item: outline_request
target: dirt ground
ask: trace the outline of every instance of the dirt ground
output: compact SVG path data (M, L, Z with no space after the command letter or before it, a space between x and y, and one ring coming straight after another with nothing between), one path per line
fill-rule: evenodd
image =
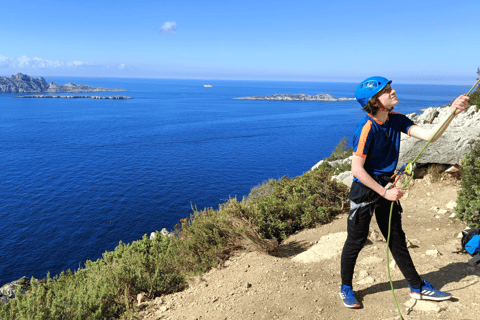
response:
M141 303L140 318L145 320L164 319L344 319L400 319L394 301L387 275L386 242L380 234L374 218L371 224L371 237L358 257L354 279L354 291L363 308L354 310L344 307L339 295L340 279L340 254L346 235L346 214L341 214L331 223L297 233L281 243L277 250L271 254L256 252L239 252L226 262L223 267L212 270L203 276L192 280L189 288L182 292L157 298L151 301ZM461 248L459 234L465 227L462 222L450 218L460 185L458 181L445 174L440 181L432 183L429 175L412 181L401 201L404 211L402 220L413 260L420 274L437 288L452 293L453 299L444 302L415 301L409 297L409 288L400 271L392 262L391 274L399 307L404 319L480 319L480 268L467 265L470 255L454 253Z

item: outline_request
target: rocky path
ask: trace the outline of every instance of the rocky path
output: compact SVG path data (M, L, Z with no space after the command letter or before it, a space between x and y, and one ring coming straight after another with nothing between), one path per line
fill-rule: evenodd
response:
M203 276L192 280L190 287L183 292L157 298L152 301L140 303L140 318L145 320L162 319L376 319L399 319L387 277L385 243L374 220L371 225L372 235L359 257L354 278L354 289L363 309L351 310L344 307L339 297L340 275L340 253L346 234L346 214L342 214L330 224L299 232L282 243L273 255L257 252L239 253L226 262L224 267L212 270ZM449 301L439 302L417 301L410 299L407 284L397 267L392 263L391 273L398 302L405 320L422 319L480 319L480 267L469 267L466 263L471 256L453 253L460 248L460 239L456 237L465 227L460 221L449 218L459 187L458 182L448 177L433 184L427 176L411 183L402 203L404 209L403 222L409 243L411 254L420 274L431 282L439 289L451 292L454 297Z

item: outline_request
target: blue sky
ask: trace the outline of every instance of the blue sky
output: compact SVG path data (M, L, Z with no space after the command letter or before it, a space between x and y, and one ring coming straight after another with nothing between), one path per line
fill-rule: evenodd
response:
M19 72L37 76L134 77L161 78L308 81L340 81L357 82L371 75L381 75L393 79L399 83L436 83L469 84L474 82L480 62L479 20L480 4L479 0L393 1L325 1L321 0L271 1L252 0L234 1L227 0L123 1L35 1L27 0L20 3L4 0L0 13L0 76L7 76Z

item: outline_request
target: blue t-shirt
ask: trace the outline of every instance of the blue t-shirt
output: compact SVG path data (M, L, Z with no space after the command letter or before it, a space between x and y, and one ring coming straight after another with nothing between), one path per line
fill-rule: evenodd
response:
M362 157L366 157L364 168L369 175L392 175L397 165L398 161L400 146L400 132L410 135L410 130L415 124L408 118L402 114L394 112L390 112L387 120L383 123L370 114L367 114L365 118L360 121L354 133L353 148L353 154ZM355 177L354 181L360 181Z

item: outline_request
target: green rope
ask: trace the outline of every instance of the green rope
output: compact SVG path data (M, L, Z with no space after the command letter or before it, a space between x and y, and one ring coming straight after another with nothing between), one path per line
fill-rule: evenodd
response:
M401 314L395 294L391 277L390 272L389 248L390 235L391 229L391 222L394 202L392 201L390 211L388 228L387 245L386 249L387 261L387 271L391 289L394 298L395 304L401 320L403 320L402 314ZM435 133L429 140L418 154L409 164L414 164L418 159L423 152L440 131L453 116L457 110L456 108ZM466 95L469 96L472 91L480 82L480 78L479 77L474 85ZM402 191L413 178L413 171L407 181L402 187L401 189Z

